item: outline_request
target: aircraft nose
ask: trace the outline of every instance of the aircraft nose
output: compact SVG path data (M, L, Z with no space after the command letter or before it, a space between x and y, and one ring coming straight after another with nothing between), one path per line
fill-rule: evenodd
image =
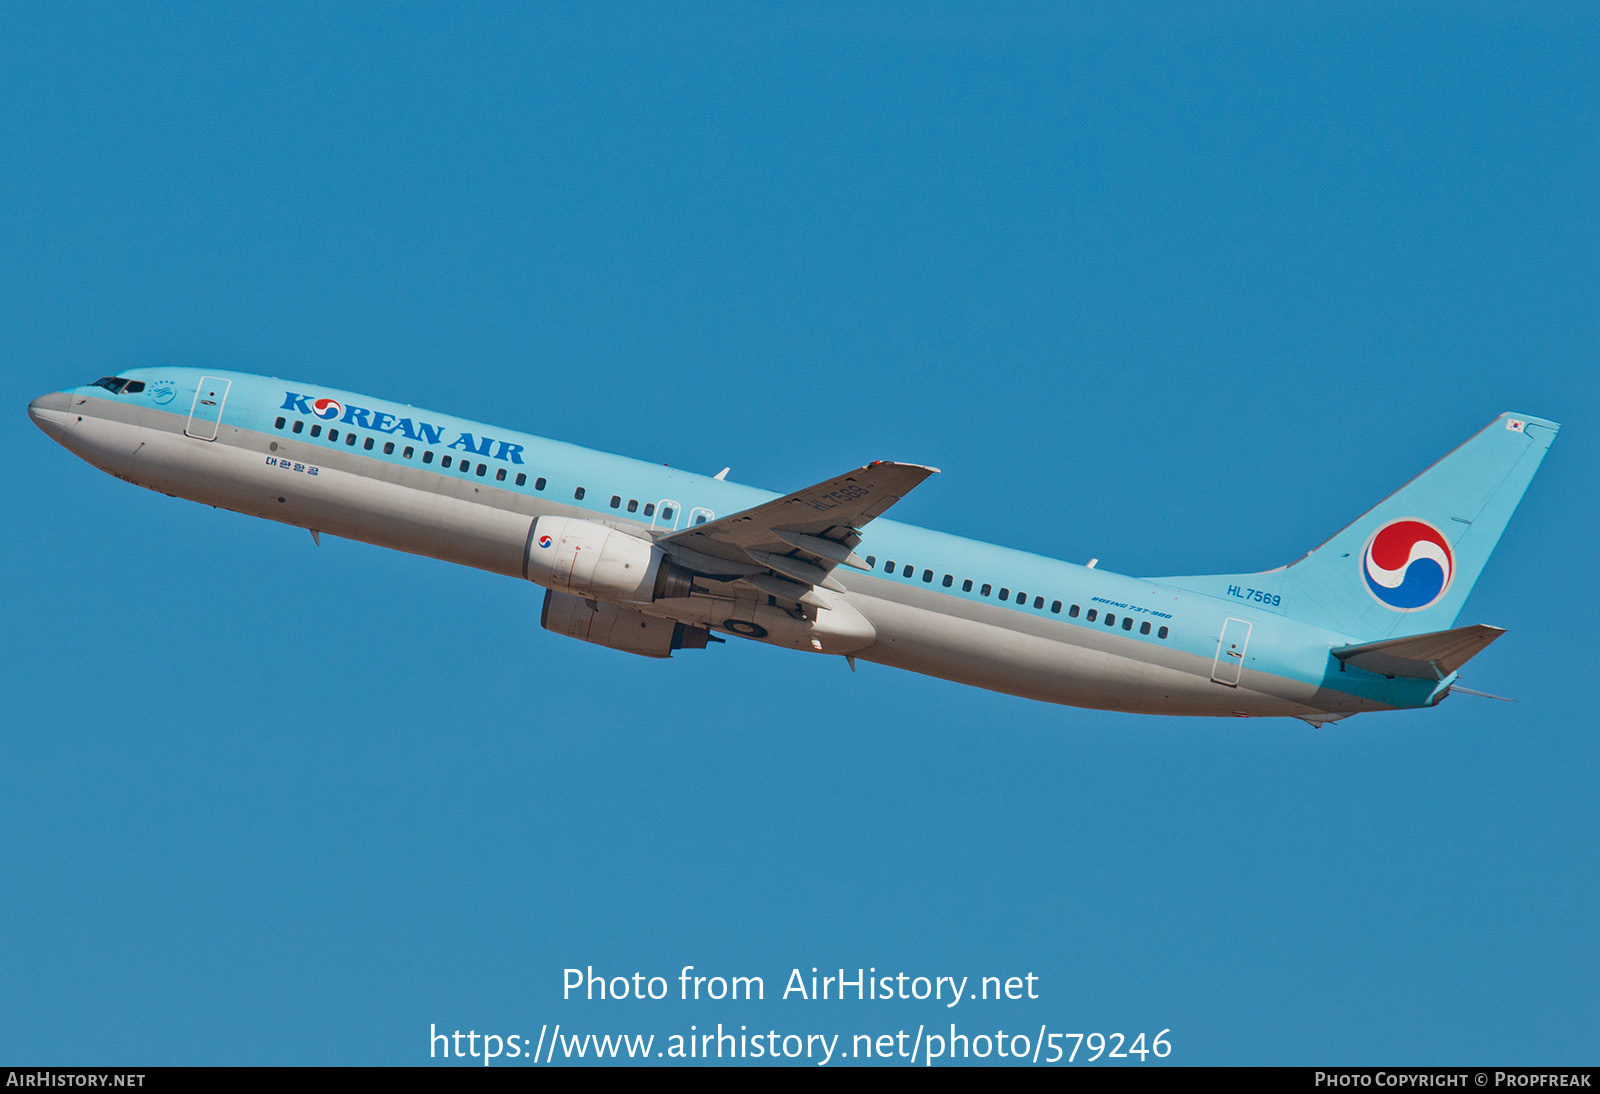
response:
M54 392L37 398L29 404L28 413L33 422L49 435L55 438L65 426L65 420L70 408L70 395L66 392Z

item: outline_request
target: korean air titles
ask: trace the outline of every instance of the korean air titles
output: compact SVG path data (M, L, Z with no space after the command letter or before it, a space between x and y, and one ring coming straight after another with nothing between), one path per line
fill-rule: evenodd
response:
M347 405L332 398L311 396L287 391L279 409L328 421L336 421L378 434L397 435L426 444L441 445L447 429L422 420L404 417L351 404ZM521 445L487 436L475 436L469 432L455 432L452 441L441 446L446 449L520 465L523 461Z

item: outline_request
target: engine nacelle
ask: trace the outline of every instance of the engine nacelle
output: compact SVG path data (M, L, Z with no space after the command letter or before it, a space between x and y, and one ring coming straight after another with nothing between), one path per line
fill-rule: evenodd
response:
M565 594L552 589L547 591L542 612L541 625L554 632L638 655L660 658L670 657L673 650L705 648L710 638L710 631L670 620L657 618L634 610Z
M545 516L537 519L527 549L526 577L557 592L581 598L644 603L665 597L688 596L690 575L665 557L665 552L648 540L587 519Z

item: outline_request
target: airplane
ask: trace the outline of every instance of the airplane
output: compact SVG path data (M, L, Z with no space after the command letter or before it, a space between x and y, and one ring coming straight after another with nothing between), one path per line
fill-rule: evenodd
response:
M467 565L544 586L542 626L559 634L651 658L705 647L729 635L790 649L898 668L1035 700L1111 711L1192 716L1292 716L1319 727L1360 712L1431 707L1457 690L1460 667L1505 632L1488 625L1453 626L1464 602L1557 432L1557 422L1504 413L1427 470L1294 563L1261 573L1136 578L883 519L884 513L937 469L879 460L786 495L650 463L318 385L224 371L158 367L136 369L40 397L29 404L30 417L47 435L87 462L125 481L174 496L324 533Z

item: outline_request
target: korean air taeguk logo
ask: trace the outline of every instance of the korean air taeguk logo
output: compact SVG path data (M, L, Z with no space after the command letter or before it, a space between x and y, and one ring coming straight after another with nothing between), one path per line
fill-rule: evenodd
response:
M1439 600L1452 583L1454 568L1453 551L1443 534L1430 523L1416 518L1405 518L1383 524L1367 543L1362 560L1363 577L1370 593L1384 605L1398 611L1416 611L1430 606Z
M315 415L326 420L336 419L342 414L344 409L341 403L331 398L322 397L312 401L312 410Z

